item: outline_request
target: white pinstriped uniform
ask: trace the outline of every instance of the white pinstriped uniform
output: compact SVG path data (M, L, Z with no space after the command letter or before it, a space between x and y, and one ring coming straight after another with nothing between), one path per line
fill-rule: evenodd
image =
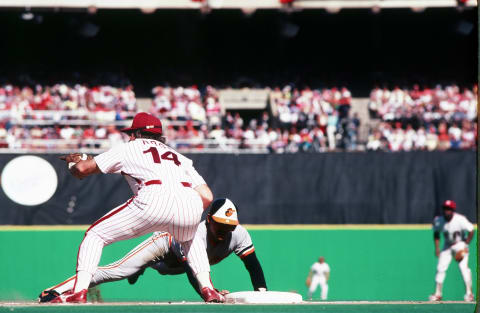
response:
M193 239L203 211L203 203L200 196L193 188L206 183L194 168L192 161L166 145L156 140L138 138L132 141L118 145L94 158L101 172L120 174L125 176L135 195L123 204L112 210L97 221L88 229L80 246L77 263L77 271L86 271L93 275L97 268L101 255L103 247L114 242L132 238L156 231L166 231L173 235L177 241L181 243L194 274L210 270L205 249Z
M312 274L311 283L308 290L310 299L315 292L319 284L321 287L321 299L326 301L328 293L327 273L330 273L330 268L328 264L324 262L323 263L315 262L311 267Z
M173 260L175 265L183 269L182 265L177 258L185 258L180 244L175 241L169 233L165 232L157 232L139 244L122 258L117 261L107 265L98 267L92 278L89 286L90 288L102 283L120 280L128 277L140 270L144 266L152 263L158 260L163 260L166 256ZM74 275L61 283L47 289L56 291L61 294L74 288L76 275Z
M117 281L129 277L148 265L156 270L163 275L170 275L181 274L185 272L182 262L185 258L182 246L169 234L165 232L155 232L154 234L139 244L119 260L110 264L98 267L91 280L90 287L109 282ZM228 234L225 240L214 244L207 240L207 228L204 220L198 226L196 236L202 239L200 241L208 255L209 263L212 265L216 264L234 252L241 260L255 251L255 249L248 231L239 224L234 231ZM75 281L74 276L53 287L49 288L61 293L63 293L73 288Z
M452 219L447 222L444 216L436 216L433 223L433 228L434 232L444 233L444 243L442 251L440 253L438 260L436 277L435 279L437 283L443 283L445 279L447 270L451 262L453 256L459 251L468 248L468 246L464 240L465 232L470 232L474 230L474 226L468 220L464 215L457 213L453 213ZM466 284L471 284L471 271L468 266L469 253L466 253L462 260L458 263L463 279Z

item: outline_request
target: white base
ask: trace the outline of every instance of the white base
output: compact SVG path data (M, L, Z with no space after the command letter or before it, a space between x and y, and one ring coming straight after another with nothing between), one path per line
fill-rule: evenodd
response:
M227 303L266 304L279 304L298 303L302 302L302 297L300 294L289 292L267 291L244 291L242 292L238 292L230 293L225 296Z

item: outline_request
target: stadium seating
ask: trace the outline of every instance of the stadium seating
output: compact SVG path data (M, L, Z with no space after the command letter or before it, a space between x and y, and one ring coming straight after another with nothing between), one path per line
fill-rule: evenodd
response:
M63 83L52 86L21 87L9 85L0 86L0 150L5 151L62 151L81 150L97 153L125 140L127 136L118 130L129 124L134 114L144 109L161 118L164 124L164 131L170 145L184 152L219 152L282 153L375 150L390 151L476 149L476 88L460 90L458 86L437 87L433 89L414 87L410 90L397 88L392 90L376 88L372 90L368 106L371 120L378 121L368 128L368 138L363 142L359 138L359 127L364 122L354 113L350 112L353 102L351 93L347 88L299 89L289 86L268 88L268 99L265 108L255 110L247 116L239 110L227 110L219 98L219 90L212 86L201 89L196 86L157 86L153 88L149 106L140 108L132 86L121 88L106 86L89 87L82 85L68 86Z
M412 89L402 89L396 86L393 90L376 88L371 91L369 105L370 117L381 121L377 127L372 128L367 145L367 149L372 150L402 151L419 150L443 150L476 149L477 124L476 120L477 112L477 86L462 89L455 85L451 85L446 87L438 86L432 89L428 88L421 88L416 84Z

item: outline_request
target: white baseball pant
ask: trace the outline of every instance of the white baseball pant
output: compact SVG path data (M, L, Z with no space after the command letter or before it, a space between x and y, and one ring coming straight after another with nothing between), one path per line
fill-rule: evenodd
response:
M203 211L203 203L197 192L191 188L180 186L167 186L159 184L144 187L140 190L138 196L133 197L122 205L112 210L89 227L79 249L77 263L77 272L86 273L94 276L102 253L103 247L117 241L133 238L156 231L167 231L182 245L189 264L194 274L201 272L210 272L210 267L206 251L199 241L192 240L200 222ZM75 292L88 288L90 281L81 277L79 286L74 287ZM77 276L76 285L79 281L79 277Z
M454 254L459 251L467 247L466 243L462 241L459 242L444 250L440 253L437 266L437 273L435 279L436 283L443 284L446 276L446 272L450 264ZM472 285L471 272L470 268L468 266L469 253L466 253L463 258L458 264L460 270L465 284L467 289Z
M315 292L319 285L321 286L321 298L322 300L326 300L328 295L328 285L326 280L325 277L314 275L311 282L309 289L309 297L310 299Z
M148 238L138 245L121 259L113 263L103 266L98 267L95 273L94 272L89 288L103 283L121 280L129 277L137 272L150 262L156 259L163 257L169 250L171 243L171 236L167 233L160 233ZM75 280L76 275L61 283L48 289L53 289L61 294L74 288Z

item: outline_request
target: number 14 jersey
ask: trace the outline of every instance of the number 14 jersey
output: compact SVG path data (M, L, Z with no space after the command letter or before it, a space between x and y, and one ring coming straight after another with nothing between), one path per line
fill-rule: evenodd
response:
M110 173L123 174L135 194L148 182L160 183L164 187L170 187L177 188L189 186L193 188L197 186L205 183L204 179L200 176L193 166L193 162L167 145L156 140L138 138L129 142L120 144L115 146L109 150L95 157L95 160L100 170L104 173Z

